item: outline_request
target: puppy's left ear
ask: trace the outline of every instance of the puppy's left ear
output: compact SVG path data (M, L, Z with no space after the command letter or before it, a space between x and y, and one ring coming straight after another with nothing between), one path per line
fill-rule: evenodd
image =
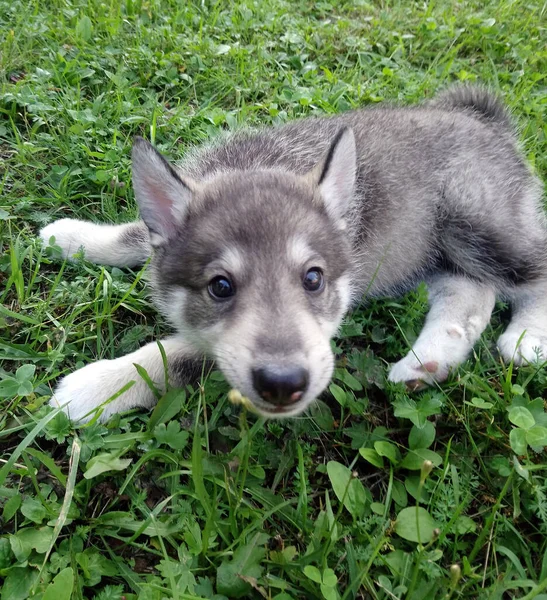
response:
M357 168L357 160L355 139L352 129L344 126L335 136L326 155L313 171L314 182L317 186L328 216L335 221L343 221L352 203L355 191Z

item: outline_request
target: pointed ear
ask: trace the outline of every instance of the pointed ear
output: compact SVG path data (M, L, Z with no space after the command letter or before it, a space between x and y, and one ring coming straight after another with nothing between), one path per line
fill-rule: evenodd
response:
M328 215L335 221L343 221L352 202L354 196L357 170L357 160L355 140L353 132L350 127L344 127L336 135L325 157L314 169L315 181L318 188Z
M162 155L148 142L140 137L136 137L132 149L132 171L133 187L142 218L149 230L152 246L159 246L165 243L175 234L178 225L182 223L187 213L189 203L192 197L192 192L189 186Z

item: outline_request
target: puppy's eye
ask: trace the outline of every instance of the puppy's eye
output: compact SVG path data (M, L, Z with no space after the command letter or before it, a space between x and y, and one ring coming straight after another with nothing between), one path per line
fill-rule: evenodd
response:
M235 287L231 281L227 277L223 276L216 276L209 282L208 287L208 291L211 297L216 300L224 300L229 298L235 294Z
M322 290L324 286L324 278L323 273L321 269L317 267L313 267L307 271L303 279L303 286L306 291L311 292L318 292Z

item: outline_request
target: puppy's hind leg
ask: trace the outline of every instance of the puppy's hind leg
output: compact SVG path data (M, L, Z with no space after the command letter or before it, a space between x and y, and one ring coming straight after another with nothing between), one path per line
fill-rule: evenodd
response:
M498 347L503 358L508 362L512 360L518 365L526 363L541 363L547 361L547 279L543 279L534 283L518 286L511 296L512 318L507 330L500 337L498 341Z
M39 235L43 242L47 245L51 237L55 237L55 245L61 248L63 258L70 260L83 248L85 257L90 261L99 264L121 267L132 267L144 264L151 253L148 230L142 221L118 225L106 224L96 224L91 222L67 218L55 221L42 229Z
M389 380L396 382L404 382L415 390L423 385L445 380L451 369L455 368L465 360L489 322L496 298L496 291L492 285L472 280L462 276L444 275L436 279L429 287L430 309L423 329L409 353L392 367L389 374Z

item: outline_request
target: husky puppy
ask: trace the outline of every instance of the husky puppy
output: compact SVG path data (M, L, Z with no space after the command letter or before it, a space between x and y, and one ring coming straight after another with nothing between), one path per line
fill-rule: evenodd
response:
M215 361L233 387L249 398L259 414L276 417L301 414L328 385L335 365L330 343L349 307L365 293L384 296L401 293L426 280L431 306L423 330L409 353L390 369L389 379L413 387L443 381L468 355L488 323L497 295L512 303L512 321L497 343L504 360L520 363L547 359L547 229L542 207L542 187L523 159L509 115L498 100L481 88L461 87L442 93L432 101L415 107L378 106L329 117L305 118L277 128L244 131L193 152L176 168L147 142L137 137L133 147L133 185L143 222L115 225L102 225L65 218L46 226L39 235L47 243L52 237L69 260L82 246L89 261L122 267L140 265L151 255L150 276L157 306L178 333L162 341L172 383L182 385L194 377L205 356ZM152 343L125 357L95 362L63 378L56 390L51 404L64 407L72 419L81 421L133 379L136 384L105 407L101 418L136 406L151 407L156 399L133 365L140 364L160 387L164 384L164 367L158 344Z

